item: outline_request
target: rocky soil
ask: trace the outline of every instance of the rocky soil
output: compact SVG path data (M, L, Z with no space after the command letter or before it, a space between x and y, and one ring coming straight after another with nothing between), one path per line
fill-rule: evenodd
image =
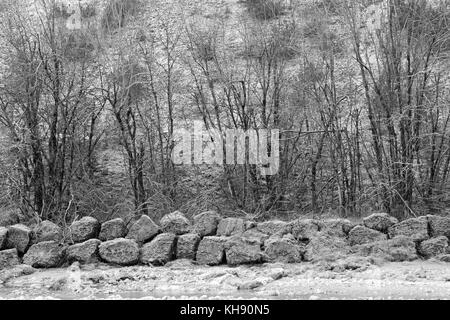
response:
M397 263L387 263L380 265L376 261L366 258L351 257L334 262L329 262L288 264L280 263L235 267L223 266L209 267L196 265L188 260L176 260L163 267L140 266L116 268L103 264L91 264L80 266L77 262L65 269L38 270L22 265L0 272L0 299L171 299L320 299L450 299L450 269L446 263L433 260Z

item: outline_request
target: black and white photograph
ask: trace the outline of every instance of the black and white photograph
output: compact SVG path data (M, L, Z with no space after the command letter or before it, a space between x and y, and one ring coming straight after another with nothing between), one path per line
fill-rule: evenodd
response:
M168 319L222 319L251 316L255 319L281 318L279 310L294 306L297 310L310 301L450 300L450 0L0 0L0 304L17 301L119 301L141 301L143 308L159 302Z

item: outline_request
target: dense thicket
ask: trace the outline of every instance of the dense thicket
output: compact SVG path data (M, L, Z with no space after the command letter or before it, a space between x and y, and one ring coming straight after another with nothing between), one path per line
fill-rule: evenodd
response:
M404 0L368 1L327 0L302 2L265 0L243 1L237 5L225 2L211 9L211 4L177 2L151 5L135 0L116 0L72 6L49 0L30 1L22 0L1 6L0 33L1 50L0 113L3 152L0 160L1 202L5 208L19 208L24 216L67 223L81 215L93 215L103 220L119 215L148 214L157 218L170 211L179 210L192 214L207 209L264 217L335 213L344 216L359 216L371 210L384 210L400 218L431 213L444 213L450 202L449 53L449 27L450 9L446 1ZM177 128L191 128L193 120L202 120L206 128L222 131L226 129L280 129L280 170L274 176L263 176L255 164L174 166L171 153L178 142L172 139Z

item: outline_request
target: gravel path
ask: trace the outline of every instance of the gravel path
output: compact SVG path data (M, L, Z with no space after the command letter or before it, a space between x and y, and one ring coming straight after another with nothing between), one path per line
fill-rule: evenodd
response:
M344 261L328 263L286 265L288 264L267 264L259 266L243 266L232 268L224 266L216 267L195 266L189 261L176 261L163 268L143 267L113 268L102 264L83 266L73 265L69 268L37 271L23 276L24 270L0 272L0 299L191 299L370 299L450 299L450 268L448 264L430 261L376 265L365 259L352 259ZM28 274L34 270L25 270Z

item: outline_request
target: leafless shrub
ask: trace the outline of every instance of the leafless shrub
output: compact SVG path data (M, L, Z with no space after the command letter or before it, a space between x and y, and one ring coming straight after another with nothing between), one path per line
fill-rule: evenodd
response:
M276 18L280 16L284 13L284 5L282 0L244 0L244 4L246 7L248 12L255 18L259 20L270 20Z

